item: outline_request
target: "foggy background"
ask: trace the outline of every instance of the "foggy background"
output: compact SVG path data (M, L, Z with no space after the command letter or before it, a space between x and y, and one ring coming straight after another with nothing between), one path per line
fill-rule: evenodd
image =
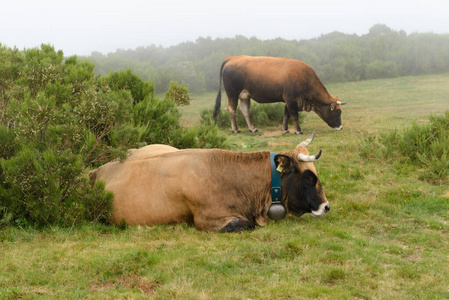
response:
M373 25L382 23L394 30L403 30L407 33L449 33L449 1L437 0L416 1L404 0L395 1L387 0L368 1L348 0L339 1L323 0L308 1L288 0L273 1L263 0L192 1L178 0L149 1L141 0L115 1L94 1L80 0L71 2L48 0L41 1L21 0L3 0L0 5L0 44L20 49L37 47L44 43L53 45L56 50L63 50L65 56L74 55L90 55L94 50L105 54L120 49L134 49L141 46L158 45L166 47L189 41L194 41L200 37L222 38L240 35L262 39L282 38L299 40L312 38L335 31L359 35L366 34Z

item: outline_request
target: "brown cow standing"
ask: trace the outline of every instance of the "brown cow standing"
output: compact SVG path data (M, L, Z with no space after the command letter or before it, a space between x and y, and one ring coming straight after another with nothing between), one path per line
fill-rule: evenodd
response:
M283 123L283 131L288 133L288 121L291 116L294 123L296 134L302 134L298 121L298 111L313 111L331 127L337 130L342 130L340 105L344 104L337 98L331 97L313 69L307 64L299 60L275 57L230 56L225 59L221 67L219 89L216 100L215 108L213 116L215 120L220 111L221 101L221 81L223 80L224 87L228 98L228 104L227 108L230 118L232 132L239 133L235 115L239 98L241 102L240 108L251 132L256 132L257 128L252 124L249 112L251 98L259 103L286 102Z
M202 149L179 150L165 145L151 145L131 151L129 156L121 162L117 160L109 163L89 173L91 181L102 180L106 182L106 189L114 193L114 203L113 222L117 224L124 220L127 224L134 225L138 224L147 225L185 222L194 224L198 230L226 232L244 230L266 225L271 202L271 169L270 152L241 153L215 149L208 150ZM273 159L280 173L282 202L288 214L298 216L307 213L321 215L329 211L329 205L317 175L313 162L320 156L321 152L311 157L306 148L313 136L292 151L279 153Z

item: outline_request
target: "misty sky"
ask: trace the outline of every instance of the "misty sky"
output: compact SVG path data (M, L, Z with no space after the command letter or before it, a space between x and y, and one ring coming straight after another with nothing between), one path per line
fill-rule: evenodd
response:
M407 34L416 32L423 33L449 33L449 0L427 0L423 1L409 0L334 0L217 0L93 0L1 0L0 5L0 43L9 47L16 47L20 49L36 47L43 43L53 44L56 50L63 50L65 55L89 55L93 50L106 54L119 49L134 49L140 46L156 45L169 46L188 41L194 41L199 37L221 38L242 35L249 38L254 36L260 39L271 39L279 37L287 39L309 39L334 31L359 35L366 34L374 24L384 24L395 30L405 30Z

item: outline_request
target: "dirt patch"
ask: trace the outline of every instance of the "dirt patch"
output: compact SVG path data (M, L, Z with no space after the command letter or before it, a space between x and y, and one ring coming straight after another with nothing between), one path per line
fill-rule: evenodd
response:
M449 190L446 194L442 195L442 197L447 198L449 198Z
M284 142L268 142L268 145L271 146L280 146L289 145L292 143Z
M282 136L285 134L280 130L276 130L272 131L266 131L261 134L261 137L275 137ZM268 145L271 146L286 146L291 145L291 142L281 141L268 141Z
M261 136L262 137L268 137L279 136L283 135L283 132L281 131L268 131L264 132Z
M121 285L126 287L127 288L137 288L141 290L144 294L152 294L159 285L158 283L151 282L144 278L136 275L132 275L130 276L122 276L119 281Z
M145 278L139 276L135 274L131 274L129 275L122 275L112 282L108 282L103 284L93 284L89 285L90 291L96 292L104 290L113 289L119 287L124 287L130 289L138 289L144 294L148 295L152 295L154 292L161 284L149 281Z

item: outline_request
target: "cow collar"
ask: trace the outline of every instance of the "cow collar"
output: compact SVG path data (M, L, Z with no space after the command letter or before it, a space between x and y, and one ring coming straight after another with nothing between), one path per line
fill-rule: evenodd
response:
M281 200L281 179L280 172L276 169L275 160L275 156L279 153L271 153L270 155L271 175L271 191L272 201L275 202L280 202Z
M275 156L279 153L270 153L271 177L271 191L272 203L268 211L268 218L275 220L280 220L284 218L286 214L286 210L284 206L281 201L281 173L276 169L275 160Z

